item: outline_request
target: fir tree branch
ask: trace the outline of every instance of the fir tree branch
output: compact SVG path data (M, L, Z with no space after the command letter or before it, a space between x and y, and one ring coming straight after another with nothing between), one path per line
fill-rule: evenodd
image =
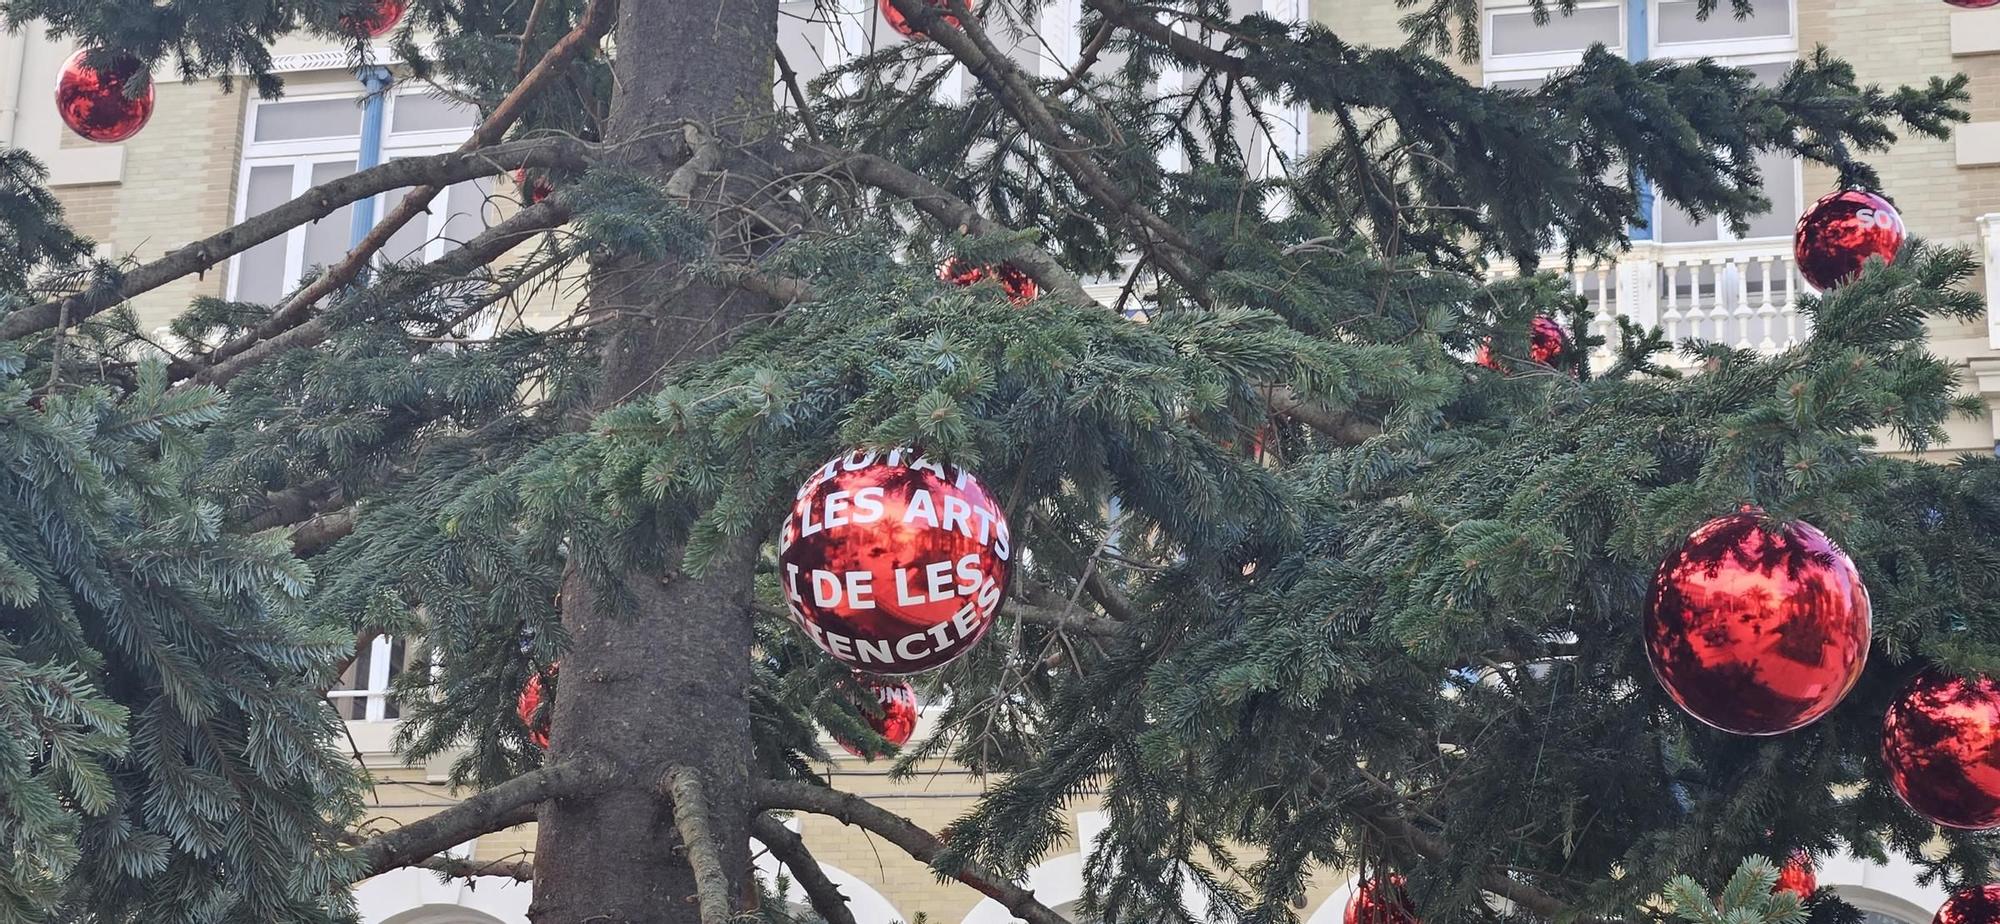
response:
M1351 412L1337 412L1326 409L1308 401L1287 386L1271 386L1264 389L1266 406L1274 413L1295 419L1310 426L1344 445L1356 445L1382 432L1382 427Z
M518 811L552 799L583 795L603 789L612 782L612 774L592 761L577 760L544 767L478 793L449 808L366 841L356 848L356 882L402 867L424 864L428 859L466 841L520 823Z
M806 847L802 838L776 818L766 814L759 814L752 819L751 832L790 873L803 889L813 910L829 924L857 924L847 898L829 878Z
M733 914L729 896L731 892L729 876L725 870L711 825L710 812L698 771L688 767L673 767L664 777L665 788L671 799L675 824L681 836L683 849L695 879L701 924L728 924Z
M889 841L919 861L932 865L946 850L939 838L903 817L887 811L861 797L805 782L764 780L754 784L754 799L761 808L805 811L834 818L844 824L858 826ZM967 863L952 869L938 869L999 902L1015 917L1030 924L1071 924L1064 916L1037 900L1033 893L996 874Z
M580 168L589 162L589 146L573 139L545 138L510 143L475 153L461 152L399 159L316 186L296 198L216 234L184 246L101 285L0 318L0 340L16 339L58 326L67 311L67 324L74 324L125 301L189 275L206 272L227 259L301 225L323 219L341 207L377 194L425 182L444 186L529 165Z
M476 878L486 876L499 876L523 882L533 882L535 877L533 862L526 860L498 860L487 862L457 859L441 855L432 857L416 865L449 876L461 878Z

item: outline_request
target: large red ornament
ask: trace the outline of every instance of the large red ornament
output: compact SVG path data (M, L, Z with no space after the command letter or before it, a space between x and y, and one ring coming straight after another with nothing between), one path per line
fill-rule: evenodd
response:
M553 185L546 176L538 175L530 179L525 168L517 168L513 175L514 182L523 195L529 205L539 204L555 192Z
M962 469L938 463L909 448L885 451L858 450L829 461L804 482L780 534L780 559L790 615L821 649L846 665L875 674L906 674L935 668L965 653L987 631L1004 595L1010 571L1011 537L1005 515L976 477Z
M1780 892L1791 892L1797 895L1801 901L1808 900L1817 889L1816 874L1811 856L1803 851L1795 851L1781 868L1773 889L1773 894Z
M1795 730L1824 716L1850 691L1862 672L1870 642L1871 608L1868 593L1851 559L1816 528L1799 521L1769 533L1763 512L1747 507L1743 512L1705 522L1657 570L1646 605L1644 631L1648 657L1659 681L1682 708L1704 723L1735 734L1772 735Z
M1878 194L1850 188L1821 198L1800 218L1795 234L1795 259L1802 277L1817 290L1830 290L1860 273L1870 256L1893 261L1907 234L1897 210Z
M1945 0L1949 5L1965 9L1986 9L2000 6L2000 0Z
M1392 874L1386 877L1374 877L1363 881L1351 895L1344 912L1344 924L1422 924L1414 912L1405 890L1405 878L1399 874Z
M128 94L129 85L144 74L145 65L138 57L127 53L118 53L101 69L86 64L87 50L78 50L66 60L60 70L56 95L57 110L65 124L81 137L98 143L111 143L126 140L142 129L154 111L155 90L150 81L137 96Z
M1546 316L1536 316L1532 322L1529 334L1529 356L1536 364L1551 365L1568 350L1570 339L1569 333L1560 323ZM1478 348L1474 359L1479 365L1498 371L1505 371L1505 366L1501 359L1493 354L1491 339Z
M520 694L517 704L517 714L528 729L531 741L539 747L546 749L549 744L549 724L545 716L538 716L544 697L543 675L539 672L530 676ZM552 664L548 672L552 679L558 668Z
M920 31L888 0L878 0L878 8L883 19L894 30L905 37L920 40L928 37ZM947 0L924 0L925 5L931 8L941 10L951 8ZM961 27L961 21L955 16L948 14L943 17L946 22L956 28Z
M1018 306L1033 301L1038 295L1038 285L1032 277L1012 264L1003 262L997 265L981 266L954 257L946 260L939 268L939 279L961 287L970 286L990 276L996 277L1010 303Z
M1935 913L1932 924L1997 924L2000 920L2000 883L1980 886L1969 886L1954 893Z
M407 8L407 0L374 0L373 8L366 16L342 15L338 21L342 30L351 34L357 33L369 39L379 38L393 30L400 21Z
M884 681L861 677L858 682L875 697L880 712L864 713L864 718L869 727L891 744L899 748L908 742L914 733L918 718L919 708L913 688L908 683L897 681ZM867 757L850 742L836 739L836 743L849 753L859 757Z
M1979 830L2000 827L2000 684L1985 676L1973 681L1929 669L1915 676L1889 705L1883 726L1883 759L1895 791L1915 812L1943 826Z

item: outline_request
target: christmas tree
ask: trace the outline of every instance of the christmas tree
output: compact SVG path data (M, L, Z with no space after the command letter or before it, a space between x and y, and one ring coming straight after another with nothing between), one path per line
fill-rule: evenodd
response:
M1990 836L1937 829L1900 803L1878 757L1884 709L1916 670L2000 671L2000 464L1925 465L1871 450L1924 447L1957 412L1952 366L1925 349L1926 321L1977 316L1970 255L1917 242L1801 305L1813 336L1772 356L1604 325L1553 275L1497 279L1488 270L1615 253L1627 243L1642 191L1738 225L1764 208L1757 155L1784 151L1874 186L1865 158L1907 132L1939 137L1963 117L1964 78L1882 89L1819 53L1770 86L1716 63L1628 62L1602 49L1532 92L1470 85L1444 59L1477 46L1476 3L1414 3L1407 47L1379 48L1207 0L1088 0L1070 74L1028 75L995 38L1034 22L1036 3L888 0L920 40L893 46L805 83L779 52L777 0L414 0L392 38L409 71L477 100L483 120L463 151L370 167L141 266L94 260L20 151L0 152L0 711L14 730L0 752L0 922L340 920L353 882L408 865L465 875L443 852L476 835L537 819L536 920L720 923L750 906L750 837L783 859L829 923L853 918L776 813L818 812L864 828L1037 924L1064 920L1013 880L1063 838L1060 807L1096 786L1112 823L1089 861L1089 917L1180 922L1189 884L1239 921L1290 922L1306 877L1335 868L1370 871L1436 924L1478 917L1661 918L1725 881L1746 856L1899 851L1953 882L1979 883L1995 859ZM945 757L998 779L974 813L929 832L818 777L822 730L879 754L873 699L799 627L777 533L806 477L853 449L909 448L977 476L1010 526L1012 581L985 637L915 683L942 708L938 732L901 758ZM1738 737L1695 722L1653 678L1641 637L1654 569L1703 522L1747 505L1819 527L1850 556L1875 604L1869 667L1830 713L1777 737ZM239 75L273 95L270 43L300 30L360 45L379 11L351 0L0 0L7 19L197 80ZM384 631L425 639L399 690L407 757L460 753L452 777L480 793L418 824L374 833L322 690L353 655L352 639ZM197 300L160 343L126 302L366 196L410 187L356 249L274 305ZM447 184L520 170L541 195L430 264L381 264L380 248ZM1270 171L1255 136L1279 104L1305 106L1332 129L1311 156ZM1799 921L1756 862L1723 889L1726 920ZM517 323L529 292L580 283L587 296L559 323ZM1109 276L1142 325L1090 298L1083 282ZM531 677L545 705L517 714ZM1558 349L1529 349L1552 320Z

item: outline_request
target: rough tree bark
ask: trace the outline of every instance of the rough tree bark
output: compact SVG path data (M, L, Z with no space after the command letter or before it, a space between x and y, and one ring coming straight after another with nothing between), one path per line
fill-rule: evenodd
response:
M752 756L748 702L752 541L724 550L699 578L677 570L680 549L662 549L661 566L633 570L622 578L632 608L612 611L609 599L572 570L562 596L563 621L572 638L553 715L551 761L593 756L618 769L622 782L601 795L547 802L540 816L532 918L540 924L693 924L700 920L695 877L682 850L671 807L659 786L661 774L674 765L695 770L708 796L709 822L734 897L744 895L751 809L746 800ZM778 0L620 0L610 140L624 163L666 180L691 157L684 126L699 125L732 150L753 142L771 116ZM665 369L712 355L770 304L737 288L689 284L674 266L628 261L598 267L589 310L599 318L604 372L597 408L611 407L649 390Z

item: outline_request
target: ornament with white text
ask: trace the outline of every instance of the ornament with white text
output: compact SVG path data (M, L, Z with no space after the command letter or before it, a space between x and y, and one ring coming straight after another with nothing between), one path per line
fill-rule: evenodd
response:
M1871 608L1868 593L1850 557L1816 528L1799 521L1770 532L1763 512L1747 506L1742 512L1708 521L1659 566L1645 608L1644 635L1649 662L1665 690L1685 711L1706 724L1739 735L1773 735L1795 730L1824 716L1853 688L1864 666L1871 635Z
M545 749L549 746L549 721L547 716L541 714L544 700L544 685L542 672L530 676L519 696L517 704L517 713L523 723L528 728L530 740L538 747ZM557 669L552 664L547 673L553 682Z
M939 279L960 287L970 286L990 276L996 278L1010 303L1019 306L1033 301L1038 296L1039 288L1034 278L1010 263L982 266L954 257L946 260L939 268Z
M147 124L155 106L155 90L150 80L136 96L128 91L135 79L144 79L144 64L138 57L125 53L116 54L101 68L92 67L86 62L87 51L79 50L70 56L61 67L57 84L56 101L60 117L69 128L85 139L100 143L120 142L133 136Z
M1907 234L1897 210L1879 194L1857 189L1848 189L1827 195L1811 206L1798 222L1795 234L1795 259L1802 277L1817 290L1830 290L1859 274L1870 257L1893 261Z
M1988 884L1981 886L1970 886L1955 892L1935 913L1932 924L2000 924L2000 884Z
M406 11L408 0L373 0L371 9L365 16L343 15L338 20L342 30L350 34L357 34L370 39L379 38L394 29Z
M1956 7L1973 10L2000 7L2000 0L1946 0L1947 4Z
M1003 598L1010 572L1011 536L1004 514L975 476L906 448L883 451L859 450L829 461L804 482L780 534L780 562L790 615L821 649L847 666L878 674L906 674L932 669L965 654L987 630Z
M1928 669L1914 677L1891 702L1884 719L1882 752L1891 784L1910 809L1940 825L1963 829L1982 830L2000 827L2000 683L1985 677L1972 680Z
M888 0L878 0L878 8L883 19L894 30L905 37L918 40L927 39L926 35L919 30ZM934 9L949 9L948 0L924 0L925 5ZM960 20L955 16L947 14L942 18L955 28L961 26Z
M1415 914L1405 890L1405 878L1399 874L1392 874L1386 877L1372 877L1359 884L1351 895L1344 912L1344 924L1422 924Z
M1802 901L1808 900L1817 889L1816 874L1811 856L1803 851L1795 851L1781 868L1772 890L1773 894L1780 892L1792 892Z
M919 708L913 688L908 683L897 681L885 681L862 677L856 680L876 701L878 712L864 712L864 719L870 728L898 749L911 739L917 724ZM868 757L849 741L836 739L836 743L849 753L857 757Z
M1568 350L1570 341L1569 333L1559 322L1546 316L1536 316L1531 323L1528 345L1530 359L1537 364L1551 365ZM1476 363L1487 368L1505 372L1505 366L1501 359L1493 354L1493 344L1490 339L1481 345L1475 356Z

